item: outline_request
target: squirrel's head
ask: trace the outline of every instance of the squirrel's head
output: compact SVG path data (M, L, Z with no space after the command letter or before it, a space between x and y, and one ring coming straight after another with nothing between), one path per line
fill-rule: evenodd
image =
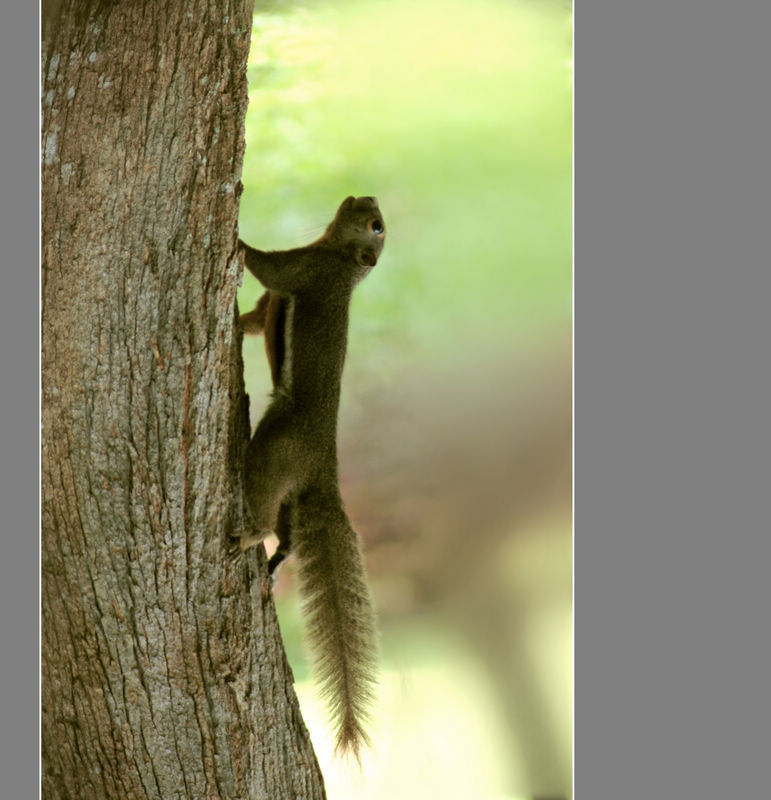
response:
M340 247L350 251L356 263L362 270L358 277L363 277L375 265L384 245L385 233L385 224L375 197L357 197L349 196L341 204L334 219L328 226L323 239L336 247Z

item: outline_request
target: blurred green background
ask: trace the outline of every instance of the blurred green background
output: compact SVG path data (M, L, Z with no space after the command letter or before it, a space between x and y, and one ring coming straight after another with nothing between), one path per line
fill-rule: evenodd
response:
M522 2L261 2L257 0L252 39L240 236L258 248L284 250L318 238L346 195L376 195L387 224L386 248L377 266L355 291L340 416L341 489L353 523L362 535L383 630L381 689L374 730L375 746L358 771L332 759L328 731L305 661L291 562L281 572L275 596L301 703L324 771L329 798L518 798L571 795L572 739L571 353L572 7L562 0ZM254 424L268 401L270 380L261 337L244 339L247 390ZM242 312L251 308L263 289L246 273L238 298Z

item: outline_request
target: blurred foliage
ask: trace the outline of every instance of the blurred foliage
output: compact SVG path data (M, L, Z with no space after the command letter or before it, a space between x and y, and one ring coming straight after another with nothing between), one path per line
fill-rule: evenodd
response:
M445 356L462 343L469 326L492 337L511 336L542 326L568 322L571 311L571 125L570 18L563 7L511 3L374 2L306 6L255 15L249 71L250 91L240 224L242 237L258 246L281 249L307 243L320 234L347 193L377 195L389 230L381 264L356 291L352 318L351 359L365 351L381 360ZM242 305L249 307L260 290L248 275L241 296Z
M330 797L513 797L569 791L571 752L571 357L572 7L562 0L480 0L474 3L394 0L257 2L252 37L240 236L258 248L283 249L305 244L319 237L346 195L377 195L388 229L383 257L354 293L340 420L341 486L351 518L366 540L368 563L383 622L383 693L375 734L378 746L357 779L327 756L324 721L307 686L291 561L282 571L275 597L304 712L325 770ZM247 338L243 347L253 423L258 420L271 388L261 338ZM238 296L242 312L251 307L263 290L248 273Z

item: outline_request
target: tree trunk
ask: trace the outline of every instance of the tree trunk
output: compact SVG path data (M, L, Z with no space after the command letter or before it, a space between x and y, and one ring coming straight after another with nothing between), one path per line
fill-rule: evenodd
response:
M242 270L235 257L251 11L250 0L158 0L111 2L67 0L44 6L42 184L42 750L44 799L227 798L324 798L320 773L298 708L276 621L262 547L238 559L228 554L228 536L243 525L242 462L249 429L234 301Z

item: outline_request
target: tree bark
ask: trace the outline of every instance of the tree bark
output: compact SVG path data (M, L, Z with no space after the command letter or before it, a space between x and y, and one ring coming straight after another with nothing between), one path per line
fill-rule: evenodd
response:
M321 776L299 711L276 620L261 546L238 558L229 555L228 537L244 525L241 471L249 427L234 303L242 268L235 258L251 15L250 0L126 0L122 3L64 0L43 7L42 246L42 797L78 800L209 798L324 798Z

